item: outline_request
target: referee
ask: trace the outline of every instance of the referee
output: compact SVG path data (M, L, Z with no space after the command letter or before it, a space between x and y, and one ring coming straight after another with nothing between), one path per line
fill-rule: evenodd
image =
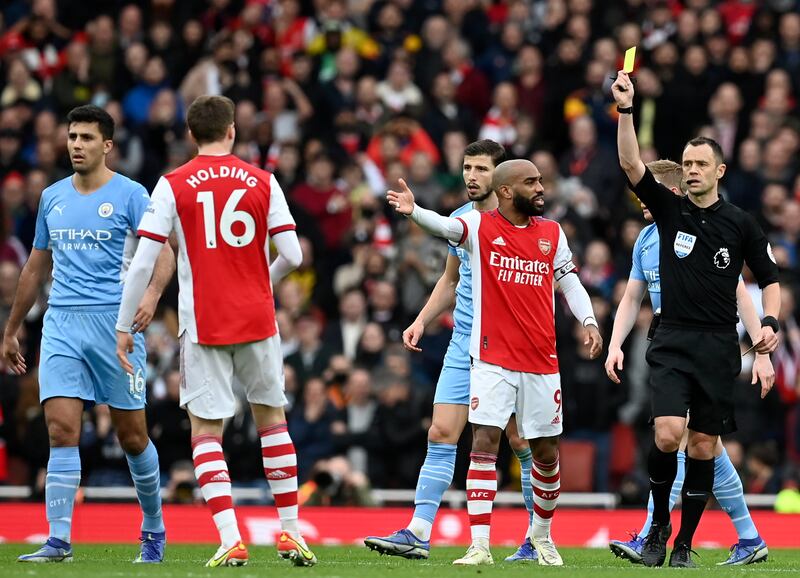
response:
M672 532L668 506L669 493L677 471L677 452L689 410L687 460L682 499L681 525L668 564L674 567L695 567L690 555L692 538L712 490L714 479L714 450L718 436L736 431L732 385L742 366L736 330L737 316L736 286L744 263L750 267L762 289L764 316L756 351L767 354L775 343L780 297L777 266L764 234L751 216L720 198L717 186L726 169L719 144L703 136L689 141L683 152L682 165L686 196L678 197L657 182L641 160L632 117L634 90L630 77L621 70L611 89L619 110L618 147L620 163L636 195L649 209L658 228L660 239L660 275L662 291L661 322L646 355L651 368L652 412L655 424L655 442L647 461L654 506L653 521L641 554L646 566L662 566L666 556L666 544Z

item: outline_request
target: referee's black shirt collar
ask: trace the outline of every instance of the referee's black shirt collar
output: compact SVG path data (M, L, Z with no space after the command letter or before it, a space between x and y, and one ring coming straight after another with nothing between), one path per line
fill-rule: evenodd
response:
M711 205L707 207L700 207L693 203L688 194L683 196L683 198L687 207L690 212L695 212L700 210L713 211L717 211L724 203L724 199L719 195L718 200Z

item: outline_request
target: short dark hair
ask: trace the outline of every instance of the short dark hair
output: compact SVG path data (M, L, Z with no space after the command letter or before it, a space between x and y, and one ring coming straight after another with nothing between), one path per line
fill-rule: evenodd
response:
M190 106L187 113L187 124L195 141L200 145L219 141L224 139L229 126L234 123L235 106L232 100L223 96L199 96Z
M113 119L109 113L100 107L93 105L84 105L72 109L67 116L67 120L68 126L74 123L96 123L104 140L112 140L114 135L115 124Z
M694 138L687 142L686 146L684 149L689 146L696 146L708 145L711 149L714 155L717 165L724 163L724 154L718 142L708 137L700 136Z
M503 146L492 140L488 139L484 139L470 143L464 150L464 156L487 156L491 158L494 166L495 167L506 160L506 152Z

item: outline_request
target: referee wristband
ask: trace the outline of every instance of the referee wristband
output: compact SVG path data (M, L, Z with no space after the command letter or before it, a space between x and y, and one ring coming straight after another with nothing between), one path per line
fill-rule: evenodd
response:
M617 112L621 114L633 114L633 106L627 107L623 107L617 106Z
M780 325L777 319L772 316L765 316L761 321L761 327L768 327L772 328L775 333L778 333L780 329Z

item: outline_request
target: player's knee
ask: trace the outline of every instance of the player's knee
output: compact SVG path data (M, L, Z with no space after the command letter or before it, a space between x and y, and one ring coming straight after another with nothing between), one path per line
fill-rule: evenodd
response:
M477 452L497 454L499 446L502 430L499 428L485 426L483 427L478 427L473 430L473 438L472 451Z
M539 438L532 443L531 447L533 459L544 464L549 464L555 462L558 458L558 442L557 438Z
M147 431L142 432L136 431L120 431L118 435L120 444L124 452L131 455L139 455L145 450L149 442Z
M678 432L671 428L665 428L657 428L655 434L655 443L659 450L666 453L677 451L679 448L682 432Z
M433 422L428 431L428 441L435 443L444 443L453 444L457 443L460 432L455 432L454 429L445 425Z
M69 423L69 420L57 417L48 419L48 434L51 447L66 447L78 445L80 437L80 423Z
M509 441L510 447L515 451L525 451L529 446L529 441L524 439L516 435L509 435Z

